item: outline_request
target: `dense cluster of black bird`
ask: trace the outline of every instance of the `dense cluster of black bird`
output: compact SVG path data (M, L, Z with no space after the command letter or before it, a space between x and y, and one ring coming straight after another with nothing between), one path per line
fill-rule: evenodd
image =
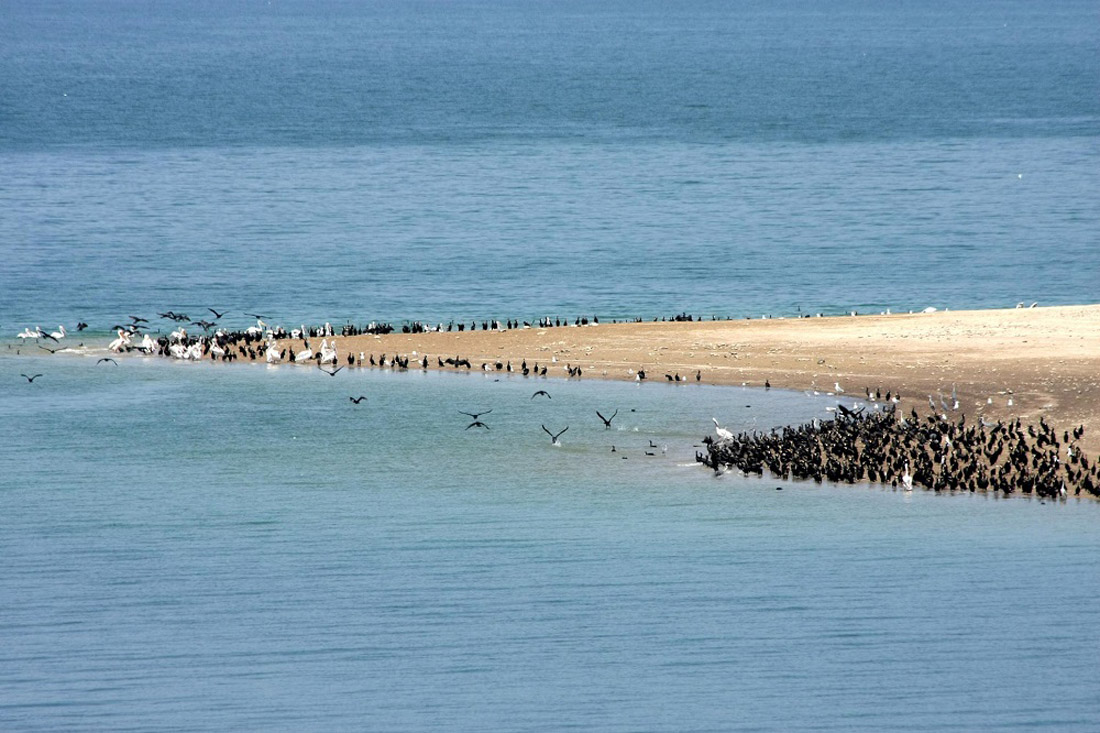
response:
M922 418L915 411L901 419L892 408L867 414L847 411L833 420L763 432L742 433L719 441L706 437L707 452L696 454L696 460L719 472L731 465L746 473L762 474L766 470L779 477L854 483L866 481L895 486L918 486L935 491L1013 492L1052 498L1085 493L1100 497L1100 465L1091 462L1076 442L1084 435L1084 426L1059 434L1042 419L1035 425L1024 426L1019 419L1007 422L967 424L965 416L954 422L933 414Z

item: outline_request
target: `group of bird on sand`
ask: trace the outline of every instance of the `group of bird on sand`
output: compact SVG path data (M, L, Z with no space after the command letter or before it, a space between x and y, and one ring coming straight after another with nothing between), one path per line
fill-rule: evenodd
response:
M762 475L765 470L778 477L852 483L867 481L910 491L916 486L935 491L1020 493L1045 498L1065 498L1070 494L1100 497L1100 464L1091 462L1078 443L1085 432L1084 425L1058 434L1044 419L1025 427L1020 420L967 423L965 414L955 421L938 412L921 417L914 408L908 416L898 417L896 405L887 405L882 411L841 410L834 419L768 431L733 433L714 420L717 438L706 436L707 451L696 455L696 460L720 473L733 466L744 473Z

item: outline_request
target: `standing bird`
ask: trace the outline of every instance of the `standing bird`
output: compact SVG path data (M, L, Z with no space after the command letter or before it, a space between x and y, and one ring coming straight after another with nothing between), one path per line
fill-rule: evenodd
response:
M729 440L734 438L732 432L720 426L715 418L712 417L712 421L714 422L715 426L716 433L721 440Z
M845 391L839 384L839 382L834 382L834 386L835 390L836 393L841 394L845 393Z
M552 433L542 424L542 429L550 436L552 441L552 445L560 446L559 437L570 428L567 425L563 430L556 434Z
M617 409L610 418L603 416L597 409L596 412L597 416L602 420L605 425L605 429L610 429L612 421L617 415Z

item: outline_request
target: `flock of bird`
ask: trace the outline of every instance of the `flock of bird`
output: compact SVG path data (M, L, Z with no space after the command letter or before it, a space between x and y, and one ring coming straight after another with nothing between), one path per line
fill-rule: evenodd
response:
M935 491L999 492L1006 495L1016 492L1047 498L1065 498L1068 494L1100 496L1100 464L1091 462L1078 444L1085 431L1084 426L1059 434L1041 418L1038 425L1024 426L1018 418L1013 421L967 423L965 415L954 421L942 414L897 416L896 406L889 404L885 410L868 413L844 409L832 420L762 432L732 433L715 422L717 439L706 436L707 452L697 453L696 460L719 473L732 466L748 474L762 474L766 470L779 477L854 483L866 481L911 491L915 485Z
M1083 426L1060 437L1044 422L1026 428L1018 421L966 425L965 415L953 423L946 414L960 405L953 389L950 402L941 393L938 406L929 394L931 416L896 418L897 397L887 394L885 410L867 415L838 405L835 419L779 430L735 434L713 419L717 439L706 437L707 451L696 455L697 461L719 472L729 467L760 475L766 469L778 476L851 483L871 481L911 490L915 485L934 490L1013 492L1051 497L1085 493L1100 497L1100 465L1092 464L1076 443L1085 430ZM157 316L182 324L166 335L150 336L148 319L131 315L129 323L114 326L118 336L108 347L115 353L134 351L186 360L261 360L271 363L313 363L332 378L347 366L376 366L407 370L413 362L408 355L339 354L332 324L292 329L268 326L261 314L245 314L256 319L256 324L236 331L217 327L225 313L209 308L214 320L192 320L185 314L167 310ZM482 362L480 370L518 372L525 376L547 376L548 365L523 361L517 370L510 361ZM57 331L47 333L37 326L20 332L17 338L62 342L69 334L61 324ZM340 335L379 334L395 331L391 324L372 322L364 326L344 325ZM468 358L436 356L437 368L474 369ZM418 322L401 326L404 332L465 329L463 322L430 327ZM541 319L535 323L541 328L598 323L598 319L578 317L573 323L559 319ZM510 320L481 322L482 330L529 327L530 323ZM472 419L464 430L492 428L479 418L491 411L459 412ZM606 416L596 409L597 417L608 430L619 411ZM412 352L416 367L429 369L429 357ZM541 424L555 446L569 426L555 433ZM580 366L562 366L570 378L583 376ZM279 347L278 340L301 340L301 348ZM688 381L678 374L664 374L670 382ZM536 390L530 399L551 397L546 390ZM313 351L309 339L322 338L319 350ZM116 360L103 356L96 363L119 365ZM681 314L670 320L694 321L693 315ZM186 325L201 327L202 333L187 334ZM43 374L21 374L31 384ZM368 398L361 395L348 398L357 406ZM644 369L636 371L635 379L642 382L647 376ZM869 400L882 397L867 390ZM79 322L77 332L87 328L87 323ZM835 394L846 393L836 382Z

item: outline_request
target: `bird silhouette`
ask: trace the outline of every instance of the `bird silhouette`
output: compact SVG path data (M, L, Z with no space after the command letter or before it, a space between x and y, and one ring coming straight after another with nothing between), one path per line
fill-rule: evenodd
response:
M32 376L29 376L25 374L20 375L27 379L29 383L33 383L35 379L44 375L40 374L36 374Z
M214 314L216 320L218 320L228 312L219 312L212 308L208 308L209 311Z
M341 366L331 371L324 368L319 365L318 368L323 372L330 376L334 376L345 367Z
M489 426L484 423L476 419L466 427L465 430L469 430L471 428L476 427L480 427L485 429L490 430Z
M97 364L105 362L109 362L114 364L118 367L118 362L112 358L107 357L103 357L96 362Z
M52 349L41 345L39 343L38 347L43 350L45 350L51 353L55 353L60 350L60 348L56 349Z
M560 445L559 438L565 432L570 428L567 426L557 434L551 433L549 429L542 425L542 429L551 437L553 445Z
M597 409L596 412L597 416L603 421L605 425L605 429L610 429L612 420L617 416L617 409L610 418L603 416Z
M537 390L531 397L532 400L534 397L542 395L546 397L547 399L551 399L551 396L544 390Z
M360 404L363 400L367 399L366 396L361 395L358 397L349 397L350 401L356 404Z
M460 414L466 415L477 421L481 415L488 414L492 412L491 408L481 412L474 413L470 413L462 411L459 411Z

